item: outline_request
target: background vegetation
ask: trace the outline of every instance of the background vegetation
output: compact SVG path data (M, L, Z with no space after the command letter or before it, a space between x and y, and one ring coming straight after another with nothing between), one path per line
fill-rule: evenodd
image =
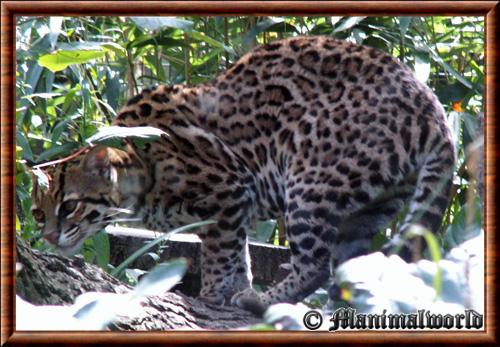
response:
M17 22L16 120L17 124L16 183L17 233L37 248L45 248L30 213L31 201L30 194L31 182L25 166L43 162L69 154L80 146L101 127L107 126L125 100L147 86L163 83L172 84L178 83L195 84L206 82L224 70L255 45L294 35L327 35L379 48L397 57L415 71L416 76L433 89L444 106L454 133L458 157L452 203L447 214L442 245L444 251L479 233L482 227L481 198L471 170L471 149L482 145L480 120L482 116L484 87L484 20L477 17L189 17L18 17ZM88 261L95 259L105 268L110 253L106 235L101 233L87 243L84 252ZM256 239L279 243L274 222L256 224ZM397 227L398 219L389 228Z

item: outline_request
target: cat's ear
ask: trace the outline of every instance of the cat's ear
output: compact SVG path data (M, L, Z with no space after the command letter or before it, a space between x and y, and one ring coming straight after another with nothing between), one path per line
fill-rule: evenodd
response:
M87 173L93 175L99 175L108 177L111 167L111 163L109 155L109 148L101 145L97 145L91 149L85 156L81 165L83 170Z

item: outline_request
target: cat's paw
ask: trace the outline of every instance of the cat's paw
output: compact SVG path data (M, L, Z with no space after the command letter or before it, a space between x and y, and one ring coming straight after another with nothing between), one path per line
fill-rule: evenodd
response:
M265 294L261 293L257 293L254 289L248 288L244 290L235 294L231 299L231 304L238 307L251 312L258 316L262 317L265 312L269 306L265 298Z
M260 299L259 293L258 293L252 288L248 288L244 290L237 293L232 296L231 300L231 304L235 306L241 307L241 302L245 300L254 300L259 301Z

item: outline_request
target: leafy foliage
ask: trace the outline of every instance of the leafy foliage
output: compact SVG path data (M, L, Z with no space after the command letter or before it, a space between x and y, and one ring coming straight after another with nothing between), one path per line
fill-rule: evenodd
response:
M226 69L253 46L280 38L298 35L327 35L375 47L394 55L415 71L417 77L433 89L447 111L457 147L457 165L452 200L443 229L445 233L443 247L448 250L467 239L478 234L482 227L482 202L477 192L483 182L475 182L471 162L474 158L470 149L482 143L480 128L483 106L484 80L484 22L482 17L319 17L312 17L23 17L17 17L16 55L17 59L16 86L16 198L17 208L16 231L36 248L45 248L30 213L31 201L30 197L31 179L25 167L67 155L94 140L98 129L108 126L121 105L141 88L160 83L185 83L189 85L207 82ZM88 260L95 259L103 268L109 260L109 248L105 235L99 234L87 242L84 251ZM256 225L256 237L261 241L283 242L278 228L272 221ZM378 245L399 224L397 220L373 242Z
M341 265L335 272L336 280L340 284L339 299L334 304L338 307L348 305L357 308L361 312L381 312L385 309L391 312L403 312L410 313L422 308L426 308L436 312L458 312L467 309L473 309L480 312L484 312L484 236L482 233L476 237L464 243L459 247L453 248L444 259L422 260L409 265L396 256L387 257L380 253L375 253L350 260ZM436 285L436 278L439 278L440 285ZM365 271L367 267L372 268L370 272Z

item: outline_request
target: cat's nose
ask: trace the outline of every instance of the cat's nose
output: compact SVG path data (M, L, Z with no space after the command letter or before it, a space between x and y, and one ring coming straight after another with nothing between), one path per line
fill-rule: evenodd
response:
M57 245L58 244L59 236L59 232L55 231L53 232L47 233L42 236L49 242L49 243L53 245Z

